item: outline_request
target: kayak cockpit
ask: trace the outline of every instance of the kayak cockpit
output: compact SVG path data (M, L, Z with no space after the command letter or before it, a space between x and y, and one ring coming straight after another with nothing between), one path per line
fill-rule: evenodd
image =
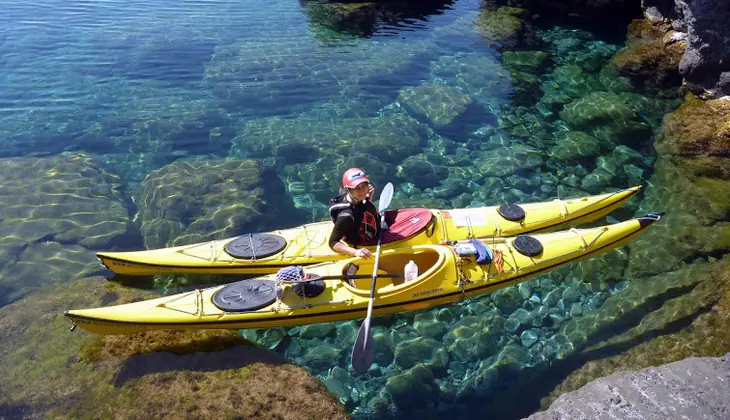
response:
M396 250L384 251L380 256L378 268L378 277L376 281L376 290L379 295L396 293L409 288L431 277L445 265L447 248L443 247L432 247L424 246ZM375 257L365 260L357 260L356 263L359 267L357 271L357 278L349 281L343 285L353 293L360 295L369 295L371 288ZM412 260L418 267L419 274L416 280L406 282L404 278L404 267Z

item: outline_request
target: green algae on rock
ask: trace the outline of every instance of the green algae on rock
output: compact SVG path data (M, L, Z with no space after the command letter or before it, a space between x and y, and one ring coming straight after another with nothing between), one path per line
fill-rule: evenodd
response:
M601 140L623 143L634 143L638 138L642 142L646 140L651 133L651 128L637 113L630 109L619 95L608 92L592 92L566 105L560 113L561 117L570 127L583 130Z
M0 200L3 204L0 219L0 282L7 290L0 298L0 306L13 301L45 285L56 284L82 277L99 268L91 251L113 248L117 241L124 241L129 234L129 221L125 203L118 189L119 177L106 171L103 164L95 157L79 153L65 153L52 157L21 157L0 159Z
M703 101L698 99L690 98L675 111L665 116L660 137L657 141L657 148L662 152L668 154L672 161L695 177L710 177L730 181L730 100L720 99Z
M260 348L253 347L233 331L181 332L161 332L99 338L79 331L70 332L62 310L71 307L97 306L110 299L116 304L151 297L151 293L127 288L92 277L43 291L0 309L0 332L4 336L0 343L0 373L3 379L3 391L9 399L3 403L14 405L23 404L27 416L63 418L88 418L102 416L116 416L128 418L163 417L208 417L212 415L251 418L265 414L287 419L310 418L347 418L344 408L327 391L324 385L301 368L291 365L283 358Z
M436 129L452 124L456 119L466 111L468 106L474 102L468 95L453 87L428 83L413 87L408 88L400 92L398 99L401 103L407 107L411 115L427 119L432 125Z
M284 194L283 185L277 176L267 175L266 170L261 164L252 160L223 159L219 160L180 160L150 173L142 183L141 198L139 202L141 223L146 247L152 248L192 243L235 235L247 231L265 231L280 226L281 215L293 214L293 206Z
M673 30L670 24L662 21L654 21L647 19L634 19L628 28L626 46L613 57L612 62L622 74L633 76L644 82L648 86L653 87L676 86L681 79L677 68L687 46L687 42L677 37L681 34Z
M478 19L475 23L482 36L491 41L494 41L500 44L505 48L514 48L519 42L526 22L518 16L524 16L527 12L523 9L503 6L494 11L485 9L481 11Z
M657 310L649 314L644 321L606 343L596 345L586 352L585 361L563 379L541 403L541 407L545 408L560 395L579 388L595 378L602 377L618 371L630 369L640 369L650 366L656 366L690 357L718 357L730 351L730 335L726 326L730 320L730 262L727 257L718 263L701 265L695 274L688 267L686 275L700 277L702 281L690 287L679 296L669 300ZM618 355L611 348L621 348L624 350ZM591 357L592 353L600 357Z

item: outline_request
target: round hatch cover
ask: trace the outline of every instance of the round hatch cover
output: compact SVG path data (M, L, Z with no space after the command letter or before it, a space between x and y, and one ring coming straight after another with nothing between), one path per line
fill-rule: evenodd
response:
M248 311L253 311L269 305L276 300L276 288L275 281L271 280L257 279L249 279L230 284L221 289L213 295L213 302L220 310L237 312Z
M538 240L533 237L527 236L519 236L513 241L513 245L516 250L524 255L532 257L536 256L542 253L543 249L542 244Z
M254 259L265 258L273 255L283 250L286 246L286 240L282 237L277 235L265 233L257 233L253 234L245 234L229 242L225 247L226 252L230 255L236 258Z
M525 211L519 206L515 204L509 204L507 205L503 205L498 208L498 213L505 219L511 221L521 221L525 216Z

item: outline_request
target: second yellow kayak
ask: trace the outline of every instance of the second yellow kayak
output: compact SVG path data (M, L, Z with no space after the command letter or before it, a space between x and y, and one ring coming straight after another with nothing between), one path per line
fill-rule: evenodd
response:
M170 273L232 274L264 274L276 272L279 268L290 265L309 265L329 261L343 260L347 257L336 253L329 248L328 241L333 225L330 221L309 224L294 228L259 234L252 234L188 245L152 250L125 252L98 252L97 256L104 266L117 273L128 275L146 275ZM475 238L509 237L523 234L550 231L593 221L605 216L625 203L639 191L640 185L616 192L579 198L516 205L447 210L405 209L396 211L392 217L399 226L409 233L406 237L385 233L383 250Z

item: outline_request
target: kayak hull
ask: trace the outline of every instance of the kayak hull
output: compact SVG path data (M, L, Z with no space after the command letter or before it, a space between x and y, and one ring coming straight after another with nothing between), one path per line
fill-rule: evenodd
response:
M270 235L281 239L283 245L280 251L265 257L238 258L226 252L226 247L241 236L188 245L152 250L125 252L98 252L97 257L104 266L115 273L127 275L147 275L177 273L212 274L267 274L289 265L310 265L328 261L345 260L347 256L337 254L329 248L328 241L333 224L327 221L304 225L296 228L274 231ZM435 245L447 241L476 238L508 237L524 234L551 231L594 221L607 215L628 201L639 191L640 186L611 193L574 199L525 204L519 207L524 210L524 219L511 222L501 215L497 206L471 209L441 210L430 210L432 221L427 227L407 238L384 244L382 249L391 249L431 244Z
M281 273L145 301L107 307L66 311L65 315L78 327L97 334L118 334L157 330L273 328L365 318L369 299L373 260L350 259L304 267L304 272L321 282L323 287L319 295L307 297L296 294L293 283L281 280ZM378 316L423 309L446 304L487 293L516 284L564 265L601 254L623 245L644 231L659 218L658 213L607 226L532 235L525 241L525 236L479 241L493 256L492 261L479 263L474 256L459 255L453 245L420 245L383 251L380 258L373 313ZM217 301L230 290L252 288L256 283L273 288L268 302L253 310L222 309ZM413 259L422 271L415 281L405 282L402 277L403 266ZM360 266L356 278L345 281L342 275L350 262ZM536 255L519 243L539 244L541 251Z

